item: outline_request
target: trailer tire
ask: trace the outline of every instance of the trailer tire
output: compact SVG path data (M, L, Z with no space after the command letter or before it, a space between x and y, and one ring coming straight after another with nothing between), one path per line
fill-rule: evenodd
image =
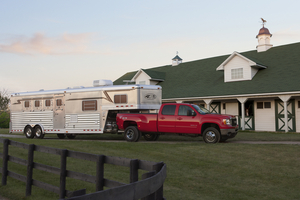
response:
M26 126L24 130L24 135L25 133L26 138L31 139L33 138L35 134L34 135L33 130L31 126Z
M73 139L77 136L74 134L67 134L67 136L69 139Z
M64 139L65 138L65 134L57 134L58 138L60 139Z
M217 143L219 142L221 137L220 133L216 128L210 127L206 129L205 130L203 134L203 140L207 143Z
M36 126L34 129L34 134L37 139L43 139L45 134L44 135L40 126Z
M159 137L159 135L157 134L146 133L145 135L144 133L144 139L147 141L156 141Z
M126 128L124 134L124 139L128 142L136 142L140 139L141 133L136 126L130 126Z

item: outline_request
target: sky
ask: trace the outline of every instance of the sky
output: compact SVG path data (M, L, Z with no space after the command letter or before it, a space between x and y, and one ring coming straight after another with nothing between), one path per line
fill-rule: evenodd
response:
M265 25L272 35L271 44L278 46L292 43L300 42L300 0L225 0L153 0L149 1L143 0L116 0L112 1L104 0L25 0L0 0L0 90L6 90L12 93L19 92L59 89L82 86L92 86L94 80L105 79L114 81L128 72L171 64L171 59L175 57L177 53L186 62L233 53L234 51L241 52L255 50L258 43L256 37L262 25L261 17L267 21Z

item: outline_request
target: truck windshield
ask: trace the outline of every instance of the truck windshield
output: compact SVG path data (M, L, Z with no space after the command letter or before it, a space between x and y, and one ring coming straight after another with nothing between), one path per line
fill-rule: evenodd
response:
M196 109L198 113L203 114L207 114L211 112L209 111L205 108L201 106L200 107L197 105L192 105L194 109L195 108Z

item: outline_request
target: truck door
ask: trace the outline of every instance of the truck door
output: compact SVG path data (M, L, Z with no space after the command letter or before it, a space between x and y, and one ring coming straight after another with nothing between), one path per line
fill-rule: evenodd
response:
M174 133L176 132L175 127L175 117L176 105L165 105L162 109L158 116L158 132L165 132Z
M199 120L197 116L188 116L188 113L196 113L191 107L184 105L180 105L178 110L178 114L176 117L176 133L185 133L196 134L200 133Z
M53 122L53 128L56 129L63 129L65 126L65 106L64 97L63 95L59 95L54 97L54 106L53 115L54 113Z

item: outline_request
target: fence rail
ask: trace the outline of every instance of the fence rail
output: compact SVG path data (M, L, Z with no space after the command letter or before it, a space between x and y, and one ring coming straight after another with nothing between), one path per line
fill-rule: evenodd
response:
M0 173L2 173L2 185L7 185L7 176L26 183L26 196L31 196L32 185L59 194L59 198L63 199L66 197L71 200L81 200L88 199L92 200L96 199L115 200L130 200L134 199L151 200L163 200L163 186L166 176L166 165L162 162L157 163L149 161L145 161L136 159L131 159L101 155L90 154L86 153L54 148L22 143L6 139L0 139L0 143L3 143L3 153L0 152L0 157L3 161L2 168L0 166ZM129 173L130 183L127 184L104 178L104 164L110 164L120 166L129 167ZM67 157L96 162L96 176L72 171L66 169L67 163ZM95 184L96 192L87 195L85 189L81 189L76 191L70 191L66 190L66 179L67 177ZM43 171L55 174L60 175L60 186L58 187L33 179L33 169L37 169ZM60 168L34 162L34 151L56 155L60 156ZM8 154L9 145L21 148L28 150L28 158L27 160L12 156ZM8 161L22 165L27 166L27 175L25 176L8 170ZM142 175L142 180L138 181L138 169L144 170L149 172ZM108 187L109 189L103 190L104 187Z

